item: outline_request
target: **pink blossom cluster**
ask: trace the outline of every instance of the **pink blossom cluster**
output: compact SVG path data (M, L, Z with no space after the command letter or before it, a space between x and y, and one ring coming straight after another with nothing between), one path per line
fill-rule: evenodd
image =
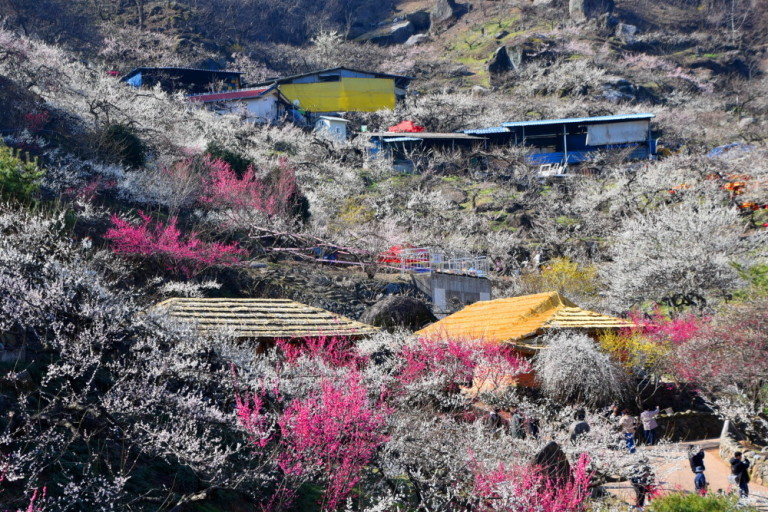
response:
M285 161L281 161L278 173L272 181L259 177L253 167L249 166L244 175L240 178L227 162L205 155L204 160L209 170L208 176L204 178L204 190L200 198L201 202L215 208L224 208L240 210L252 209L273 216L285 213L290 203L290 199L297 190L295 174L293 170L286 165Z
M322 506L323 510L334 510L350 495L361 476L363 468L371 462L378 448L388 440L384 432L388 408L370 401L368 390L361 382L361 375L356 371L350 371L342 381L323 379L316 388L304 398L294 400L289 403L277 420L279 435L275 437L280 448L278 466L286 476L298 479L320 476L327 481ZM236 411L239 422L249 433L257 446L263 448L273 439L268 428L269 423L264 407L263 396L255 395L236 398ZM283 493L290 496L294 490L286 489Z
M406 385L426 376L441 376L450 386L459 383L468 383L474 380L493 381L498 384L499 379L515 376L530 371L530 363L506 347L499 344L480 341L470 341L453 339L439 340L419 339L416 344L405 347L400 354L404 363L399 376L400 382Z
M496 468L488 469L476 461L472 461L471 467L474 477L474 493L479 502L476 510L483 511L526 512L577 512L585 509L590 495L589 484L593 473L589 471L590 458L586 453L582 453L567 478L560 479L552 478L543 468L535 466L508 466L500 462Z
M301 356L322 360L331 367L342 368L349 367L362 368L369 359L358 354L351 339L343 336L319 336L306 338L299 342L282 339L276 341L276 345L288 364L295 365Z
M676 317L669 317L656 308L649 318L636 311L630 315L632 320L643 335L658 342L670 342L677 347L696 336L708 322L707 318L700 318L694 315L690 314L681 315Z
M236 244L208 243L200 240L194 231L185 237L177 226L177 218L171 217L166 224L159 221L153 223L152 218L139 210L141 220L138 224L134 224L115 215L111 217L113 227L108 230L104 237L112 242L114 252L118 254L160 259L168 269L191 276L212 265L233 265L247 252Z

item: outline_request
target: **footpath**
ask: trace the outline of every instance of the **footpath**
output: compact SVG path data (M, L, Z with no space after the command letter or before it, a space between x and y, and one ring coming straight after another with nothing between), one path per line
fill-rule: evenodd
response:
M679 491L694 492L694 475L690 468L687 456L689 445L693 444L701 447L705 452L704 464L706 468L705 475L709 483L709 493L723 493L738 492L737 488L729 483L730 465L721 459L718 454L719 440L711 439L668 445L661 451L658 446L651 449L642 446L638 447L638 452L646 456L656 474L658 486L662 492ZM745 503L760 510L768 511L768 487L750 483L750 497ZM631 485L627 482L610 485L611 491L628 503L634 504L634 495Z

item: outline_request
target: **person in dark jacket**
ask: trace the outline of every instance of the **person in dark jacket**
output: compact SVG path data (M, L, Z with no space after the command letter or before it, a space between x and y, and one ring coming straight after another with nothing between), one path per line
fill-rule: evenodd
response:
M501 422L500 409L496 408L489 413L485 420L485 424L488 429L492 432L496 432L499 428L501 426Z
M694 479L694 484L696 492L704 497L707 493L707 488L708 484L706 478L704 474L704 468L698 465L695 469L696 475Z
M703 472L706 468L703 462L705 454L703 450L699 448L699 449L693 445L689 445L689 462L692 472L696 474L696 468L701 467Z
M750 480L748 470L750 466L750 461L743 456L742 452L735 452L734 457L730 459L731 471L732 474L735 478L740 490L740 496L743 498L747 498L749 494L748 484Z

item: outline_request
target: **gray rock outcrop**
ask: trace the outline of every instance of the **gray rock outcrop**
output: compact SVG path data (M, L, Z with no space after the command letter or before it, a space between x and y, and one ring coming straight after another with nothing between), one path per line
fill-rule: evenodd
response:
M426 34L416 34L408 38L409 39L403 44L406 46L415 46L429 41L429 36Z
M614 0L569 0L569 12L572 19L577 22L584 22L598 18L605 14L610 14L615 8Z
M635 25L632 25L623 23L619 23L616 28L616 36L620 39L627 44L632 44L636 42L636 36L638 29Z
M390 25L387 30L380 34L370 38L371 42L381 45L393 45L405 43L416 31L412 22L406 20Z
M425 303L415 298L402 296L388 296L366 310L360 318L361 322L391 330L402 327L412 330L416 330L437 320Z
M515 69L514 64L509 55L506 46L501 46L495 51L488 64L488 70L490 74L500 74L508 72Z
M457 20L460 15L460 9L455 0L437 0L430 12L430 30L434 32L440 32L448 28Z

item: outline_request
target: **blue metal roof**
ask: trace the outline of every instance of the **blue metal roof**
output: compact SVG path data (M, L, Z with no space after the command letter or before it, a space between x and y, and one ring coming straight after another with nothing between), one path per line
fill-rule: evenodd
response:
M642 113L640 114L634 114L618 115L560 119L512 122L502 123L502 126L510 128L515 127L540 126L568 124L572 124L590 122L614 122L634 120L651 119L656 115L648 113Z
M485 128L471 129L460 130L459 133L483 135L484 134L509 133L509 130L502 126L492 127Z

